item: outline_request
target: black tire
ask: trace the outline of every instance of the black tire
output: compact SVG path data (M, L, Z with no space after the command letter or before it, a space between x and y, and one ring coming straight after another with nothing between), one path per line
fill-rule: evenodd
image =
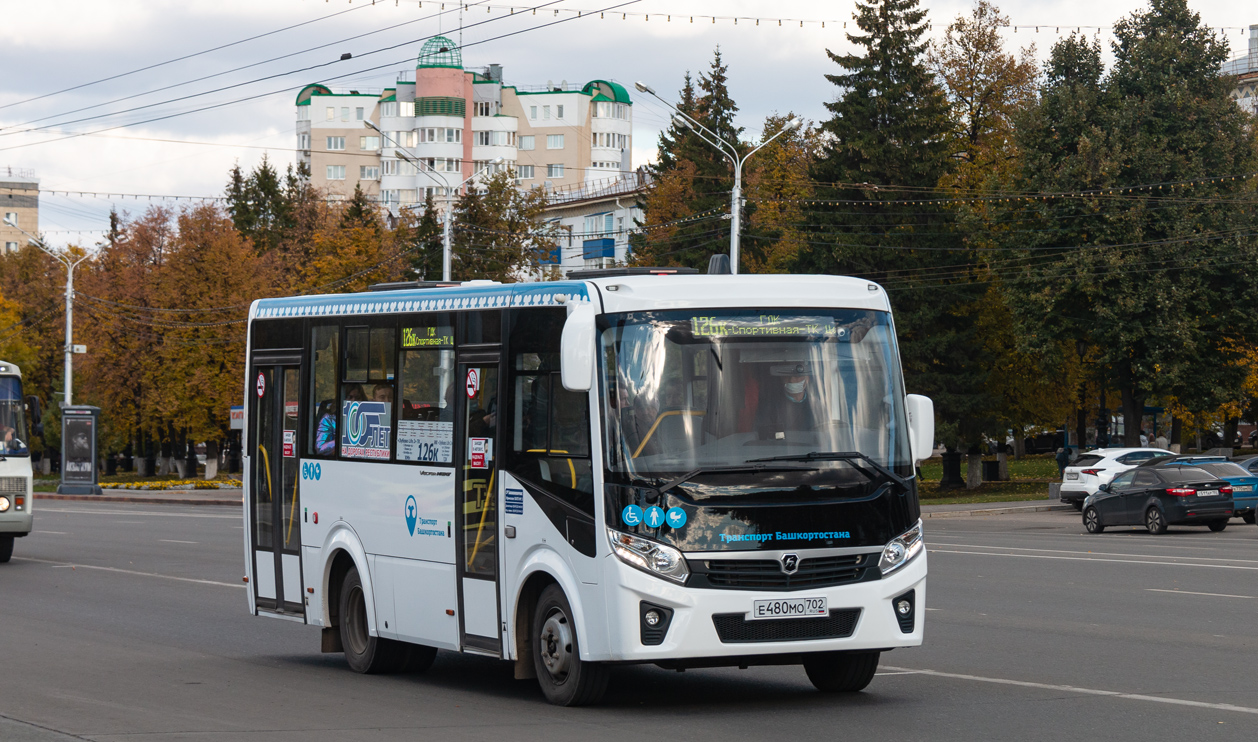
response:
M1228 526L1228 519L1220 519L1218 520L1212 521L1207 524L1211 532L1221 532Z
M0 536L0 563L5 563L9 562L12 555L15 538L12 536Z
M1145 525L1150 534L1159 535L1166 533L1167 529L1167 525L1165 517L1157 506L1150 506L1145 514Z
M1096 534L1103 533L1106 526L1101 523L1098 512L1095 507L1088 507L1083 514L1083 523L1088 533Z
M553 583L542 591L535 609L531 626L534 664L539 684L548 702L562 706L577 706L597 703L606 691L609 678L609 671L604 665L580 660L578 638L572 618L573 612L561 588Z
M408 659L407 644L369 635L365 597L360 576L355 568L351 568L346 574L342 584L339 605L340 634L347 663L354 672L369 674L382 674L394 672L402 668Z
M1078 511L1083 511L1083 500L1074 500L1069 503Z
M1256 524L1256 515L1254 511L1250 511L1240 516L1244 523L1252 525Z
M880 652L827 652L809 656L803 663L808 678L819 691L830 693L845 692L859 692L869 684L875 675L880 657Z

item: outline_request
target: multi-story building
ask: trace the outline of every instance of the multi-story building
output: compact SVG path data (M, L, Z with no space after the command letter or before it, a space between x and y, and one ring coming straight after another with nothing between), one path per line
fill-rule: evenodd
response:
M3 246L4 255L15 252L26 246L29 239L22 230L33 235L39 235L39 181L34 176L33 171L7 167L0 170L0 222L0 242ZM8 221L15 223L18 228L9 227Z
M340 196L351 194L357 184L392 210L422 201L428 192L440 198L481 170L513 169L520 187L566 188L628 175L632 169L632 101L623 85L596 79L576 89L563 82L530 89L504 84L501 65L491 65L479 72L464 70L459 49L450 39L438 36L427 41L420 51L416 71L401 74L395 86L376 93L356 89L338 93L321 84L303 88L296 101L299 159L310 167L312 184Z
M547 221L557 226L560 234L559 246L542 264L567 270L585 268L602 268L624 263L628 260L630 236L643 216L638 204L638 196L646 185L648 175L640 171L617 178L554 189L550 192L546 215Z
M1233 91L1232 96L1243 109L1254 115L1258 115L1258 24L1249 26L1250 34L1248 41L1248 53L1232 60L1225 64L1223 68L1224 74L1237 76L1237 84Z

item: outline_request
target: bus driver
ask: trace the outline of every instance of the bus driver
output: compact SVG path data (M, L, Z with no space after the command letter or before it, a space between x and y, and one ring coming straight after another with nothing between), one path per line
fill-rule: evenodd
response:
M757 430L761 439L785 438L785 431L812 431L816 425L809 382L811 370L808 364L803 363L773 364L769 371L771 378L782 379L780 395L771 393L762 397L758 410Z

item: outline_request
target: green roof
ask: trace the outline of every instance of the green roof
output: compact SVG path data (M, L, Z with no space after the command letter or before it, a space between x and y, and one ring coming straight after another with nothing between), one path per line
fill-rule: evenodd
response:
M593 80L586 85L581 92L591 93L595 93L595 100L605 100L632 105L632 101L628 92L624 87L617 83L604 80ZM600 94L604 98L598 98Z
M303 88L299 93L296 99L296 106L309 105L311 97L316 94L323 95L331 95L331 90L325 86L320 84L311 84Z
M460 49L452 40L444 36L434 36L423 44L417 62L417 68L446 68L463 69Z

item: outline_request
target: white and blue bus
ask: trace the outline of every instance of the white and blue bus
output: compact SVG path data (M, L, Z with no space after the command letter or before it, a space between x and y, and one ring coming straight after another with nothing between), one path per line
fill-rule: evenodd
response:
M36 429L40 428L40 406L35 397L24 397L21 370L14 364L0 360L0 563L10 562L15 539L27 536L33 529L33 499L32 495L33 473L26 419L28 412Z
M913 465L931 452L934 422L931 400L904 392L890 304L878 284L843 277L696 275L642 268L577 272L559 283L383 284L366 293L266 299L255 302L249 314L244 547L250 612L322 627L322 651L344 653L352 670L369 673L427 669L439 649L511 660L518 678L536 678L549 702L570 705L596 702L616 664L651 663L667 668L801 664L819 690L856 692L871 682L881 651L922 643L927 568Z

